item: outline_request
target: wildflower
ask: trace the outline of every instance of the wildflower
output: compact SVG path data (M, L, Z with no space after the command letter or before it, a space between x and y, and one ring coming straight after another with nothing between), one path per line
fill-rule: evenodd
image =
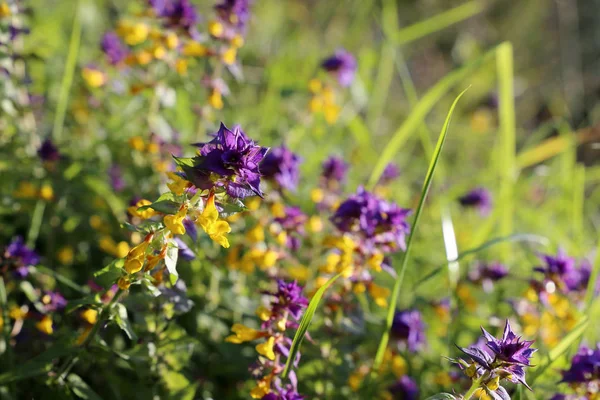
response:
M67 304L67 300L58 292L54 291L47 291L41 298L41 302L46 313L55 312L65 308Z
M110 180L111 186L115 192L119 192L123 191L126 186L125 182L123 178L121 168L117 164L113 164L108 171L108 175Z
M54 332L53 327L53 322L51 316L47 315L46 315L42 317L42 319L35 324L36 328L41 332L47 335L51 335Z
M88 308L80 313L80 316L87 324L92 325L96 324L96 323L98 319L98 311L94 309Z
M143 242L139 244L130 250L125 259L124 268L127 272L129 274L137 273L141 270L144 263L145 255L150 243L153 234L149 234Z
M600 344L597 344L595 349L591 349L585 346L581 346L577 353L572 359L570 368L562 371L562 383L567 383L578 394L582 396L581 398L588 398L592 399L597 393L600 382ZM552 399L579 400L580 397L575 395L571 396L557 395Z
M250 0L223 0L222 3L215 6L218 14L222 21L231 25L236 28L237 32L244 33L248 22L250 18L250 12L249 8L250 4Z
M97 88L102 86L106 83L107 79L106 75L100 70L96 67L91 65L84 68L82 72L82 76L88 85L93 88Z
M61 154L59 152L57 147L53 143L51 139L47 138L42 143L40 147L37 152L38 155L42 161L53 162L58 160L61 158Z
M378 183L383 185L388 184L400 176L400 171L396 164L395 164L391 162L386 165Z
M323 61L321 65L326 71L336 74L339 84L344 87L349 86L353 81L357 66L354 56L350 53L343 49L338 49L333 56L330 57Z
M471 358L472 362L468 364L462 360L458 360L459 364L463 366L467 375L474 379L479 379L487 392L505 392L504 388L499 385L500 380L504 379L514 383L520 383L529 388L525 380L525 368L530 366L531 357L536 350L531 348L533 341L522 341L512 330L509 322L507 320L502 339L497 339L482 328L484 345L460 349Z
M198 220L198 222L211 239L225 248L229 248L229 242L225 234L230 232L231 228L227 222L219 219L219 214L215 204L214 195L210 195L207 201L204 209Z
M387 298L390 296L391 292L389 289L375 284L375 283L371 282L369 286L369 292L374 299L376 304L381 307L387 307Z
M417 385L415 381L411 378L405 375L403 376L391 386L387 389L394 397L394 399L409 400L417 400L419 397L419 390Z
M5 249L3 254L0 254L0 273L10 269L19 278L25 278L29 273L29 268L38 264L39 262L39 257L34 250L30 249L25 243L22 237L16 236Z
M570 257L560 248L556 256L548 255L544 254L540 255L540 259L544 262L544 265L534 268L534 271L543 273L545 280L553 282L562 292L569 292L573 288L577 287L580 279L579 272L575 267L575 259Z
M257 352L270 360L274 360L275 358L275 354L273 350L275 339L274 337L269 337L267 341L263 343L257 345L256 348Z
M104 34L101 43L101 48L107 57L110 64L115 65L119 64L125 60L129 53L128 49L125 46L117 34L113 32L108 32Z
M337 183L338 186L345 181L348 170L348 165L342 158L336 157L330 157L323 163L322 170L322 176L326 182Z
M226 342L238 344L243 342L252 341L264 336L265 335L261 332L241 324L235 323L231 329L234 334L229 336L225 339Z
M279 185L279 187L292 191L296 190L299 180L299 166L302 159L283 145L272 149L270 153L266 155L260 166L261 171L265 178L273 181Z
M307 220L307 216L297 207L285 207L284 216L275 218L274 221L281 230L275 233L285 232L285 243L287 247L294 251L299 249L301 242L301 238L305 233L304 226Z
M44 200L47 201L52 201L54 198L54 192L52 187L48 184L43 184L40 188L39 193L39 197Z
M458 199L460 203L463 207L473 208L477 208L482 216L489 214L492 206L492 197L490 192L486 189L482 187L477 187Z
M192 34L195 26L199 20L199 16L194 6L190 0L149 0L150 5L157 16L163 18L165 22L165 26L174 29L178 28Z
M477 268L470 271L468 275L469 280L474 283L481 284L486 292L490 292L493 288L494 283L502 279L508 275L508 271L505 266L499 263L495 263L487 264L482 263L477 266Z
M414 352L418 351L426 343L425 330L425 325L422 319L421 313L417 310L405 310L403 311L398 311L395 313L391 330L391 336L407 347L409 351Z
M260 179L259 164L269 149L257 145L237 126L230 130L222 124L213 141L196 144L200 149L199 154L194 160L194 167L183 168L187 179L200 189L224 188L229 195L236 198L243 198L254 195L262 196L260 189Z
M384 252L392 251L405 248L405 237L411 228L405 218L411 213L410 209L403 209L392 203L387 202L368 192L361 187L357 192L342 203L330 219L340 232L348 232L360 237L363 246L368 250L376 248Z

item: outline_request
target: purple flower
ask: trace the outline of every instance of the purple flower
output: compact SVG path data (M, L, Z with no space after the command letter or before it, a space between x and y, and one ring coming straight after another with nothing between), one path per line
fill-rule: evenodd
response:
M294 153L284 146L280 146L272 149L270 153L266 155L260 166L261 171L265 178L274 181L282 188L292 191L296 190L299 180L299 166L301 159Z
M42 296L41 301L44 305L44 309L47 313L51 312L55 312L62 309L66 307L67 301L60 293L53 291L48 291Z
M571 291L577 287L581 279L580 271L575 268L575 259L570 257L560 248L556 256L544 254L540 255L540 259L544 262L544 265L534 268L535 271L543 273L545 278L555 283L559 289L565 292Z
M396 164L390 162L386 166L379 180L379 184L387 184L400 176L400 171Z
M582 346L572 360L570 368L562 372L562 382L573 384L582 384L589 383L594 380L600 380L600 344L597 344L596 349L591 349L585 346Z
M255 144L237 125L231 131L222 123L213 140L207 143L195 144L200 148L198 157L194 157L194 166L183 166L187 179L200 189L224 188L230 196L237 198L243 198L254 195L263 196L260 187L260 177L259 164L265 156L269 149Z
M395 203L390 203L359 187L356 194L352 195L340 205L331 219L333 223L340 231L353 233L362 238L366 247L370 249L376 247L385 252L393 251L399 249L405 249L405 236L411 230L406 218L412 210L400 208Z
M110 64L115 65L120 63L125 60L129 53L127 47L123 44L121 40L117 34L113 32L108 32L103 35L101 43L101 48L107 57Z
M322 174L323 178L327 181L334 181L339 183L343 183L345 181L348 169L348 165L342 158L333 156L326 160L323 164L322 169Z
M284 216L276 218L273 220L280 225L287 235L287 246L292 250L298 250L301 244L301 238L305 233L304 226L307 220L307 216L297 207L291 207L289 206L285 208Z
M29 267L37 265L39 262L39 256L32 249L28 248L24 242L22 237L18 236L17 235L5 249L3 254L0 254L0 274L9 269L11 269L16 276L16 277L21 279L26 277L29 273Z
M486 188L479 187L472 190L463 196L459 198L460 204L464 207L474 207L478 209L481 215L486 215L490 212L492 205L492 198L490 193Z
M224 0L222 3L215 6L220 18L227 23L232 25L239 29L243 33L250 18L250 0Z
M502 279L508 275L508 271L506 267L499 263L495 262L490 264L482 263L479 264L476 269L470 271L468 275L469 280L474 283L481 284L486 292L490 292L493 288L493 284L498 281Z
M417 400L419 397L419 390L417 385L415 381L411 378L405 375L403 376L391 386L388 390L394 397L394 399L403 400Z
M196 257L195 253L189 248L185 242L178 237L177 236L174 240L176 243L179 250L178 251L178 256L187 261L190 261L195 259Z
M287 311L296 321L300 318L304 309L308 306L308 300L302 293L303 288L296 281L290 282L286 282L283 280L277 279L277 291L273 293L269 293L273 296L272 305L272 314L277 315L282 315Z
M50 138L44 140L37 152L38 155L42 161L53 162L58 160L61 158L61 154L59 152L57 147L55 146Z
M124 191L126 184L123 178L121 168L117 164L113 164L108 170L108 174L110 181L112 187L114 191L119 192Z
M199 20L199 16L194 6L190 0L149 0L149 4L153 9L156 15L166 20L166 26L170 28L180 28L191 33L195 26Z
M391 330L391 336L407 346L410 352L417 352L426 342L425 331L425 325L422 319L421 313L417 310L405 310L403 311L398 311L395 313Z
M338 49L334 55L324 60L321 65L328 72L336 74L338 82L341 86L346 87L350 85L354 79L357 66L355 58L352 54L343 49Z

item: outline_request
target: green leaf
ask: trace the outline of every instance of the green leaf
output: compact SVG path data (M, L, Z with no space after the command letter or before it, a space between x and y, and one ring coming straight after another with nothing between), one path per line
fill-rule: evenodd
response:
M69 313L81 307L91 305L97 305L101 304L101 300L99 294L92 294L76 300L69 300L65 308L65 313Z
M149 209L153 209L157 211L161 212L165 214L175 214L180 210L181 204L177 202L170 200L161 200L153 203L149 205L140 207L136 210L139 212Z
M283 378L287 377L293 365L294 360L310 324L321 299L327 290L343 273L339 273L328 280L324 285L320 287L310 301L297 330L294 337L287 360L283 374Z
M178 254L179 249L175 246L171 245L167 250L165 258L165 264L169 272L170 280L171 284L175 284L178 279L178 273L176 268L177 264Z
M137 340L137 336L134 331L128 318L127 308L121 303L117 303L111 311L113 314L113 318L117 324L126 334L130 340Z
M239 199L230 198L225 202L220 203L221 210L219 214L221 218L226 218L230 216L247 210L247 208L243 202Z
M457 398L453 395L448 393L441 393L427 398L426 400L453 400Z
M583 335L589 324L589 319L587 316L583 316L577 324L541 361L534 369L528 384L532 385L539 377L543 375L546 370L553 365L553 363L557 360L564 354L565 354L570 347L579 340L579 338Z
M149 280L147 276L146 276L141 280L141 284L155 297L157 297L161 295L161 293L159 289Z
M174 156L173 157L177 166L184 168L185 167L194 167L195 163L195 159L193 158L182 158Z
M390 331L392 324L398 298L407 266L412 246L413 240L425 202L428 193L432 183L434 173L440 157L447 135L449 126L453 112L459 100L468 89L464 89L455 99L447 115L436 145L433 156L429 164L428 170L424 181L419 202L409 236L407 240L406 249L393 289L387 314L386 324L375 358L373 366L373 370L378 370L383 360L384 353L388 343Z
M71 389L76 396L82 399L87 400L103 400L100 396L92 390L82 378L75 374L68 374L67 381Z
M95 282L105 289L110 288L123 274L124 259L116 259L108 265L102 269L94 273Z

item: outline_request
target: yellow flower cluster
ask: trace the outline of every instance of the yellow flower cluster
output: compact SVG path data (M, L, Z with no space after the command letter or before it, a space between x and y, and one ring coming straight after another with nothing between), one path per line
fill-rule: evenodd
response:
M31 182L23 181L19 183L18 188L12 193L15 198L27 199L34 198L39 198L45 201L52 201L54 198L54 193L53 189L50 185L45 183L41 185L39 189L34 185Z
M226 235L232 230L227 221L221 220L219 218L219 214L215 204L214 194L211 194L207 201L204 209L197 221L210 238L225 248L229 248L230 245Z
M334 90L317 79L312 79L309 83L309 89L312 95L309 104L309 109L311 113L318 114L322 114L328 124L332 124L337 121L341 109L339 105L336 103Z

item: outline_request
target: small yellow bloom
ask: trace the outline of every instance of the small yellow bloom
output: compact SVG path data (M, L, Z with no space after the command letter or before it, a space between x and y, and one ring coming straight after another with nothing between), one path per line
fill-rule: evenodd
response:
M357 282L353 287L353 289L354 293L358 294L363 293L366 291L366 286L361 282Z
M215 109L219 110L223 108L224 105L221 93L220 92L216 90L212 90L210 96L209 94L208 101L209 105Z
M74 258L74 252L72 247L68 246L64 246L59 250L57 254L57 258L61 264L65 264L64 265L72 263Z
M166 49L162 46L156 46L153 50L152 54L155 59L163 59L166 55Z
M146 65L150 63L152 60L152 55L149 51L143 50L135 54L135 58L138 64L142 65Z
M174 49L178 46L179 42L179 40L176 34L172 32L171 32L169 33L168 33L165 39L166 44L169 49Z
M386 307L388 303L387 302L387 298L390 296L391 292L390 290L384 287L379 286L372 282L369 286L369 292L374 299L376 304L381 307Z
M166 215L163 220L165 225L173 234L177 235L181 235L185 234L186 230L185 226L183 224L183 220L187 214L187 206L182 206L178 212L174 215Z
M124 267L128 274L131 274L139 272L142 268L143 264L143 261L138 258L129 258L125 260Z
M103 226L103 223L101 217L97 215L92 215L89 219L89 223L92 228L98 230Z
M326 122L331 125L332 124L336 122L339 116L341 109L341 107L335 104L328 104L324 106L323 111Z
M275 338L271 336L266 342L259 344L255 346L256 351L261 355L272 361L273 360L275 359L275 354L273 350L275 341Z
M314 233L322 232L323 228L323 223L322 219L318 216L314 215L315 216L311 216L308 222L308 226L310 231Z
M207 49L203 44L193 41L192 41L185 44L182 50L182 54L185 56L190 57L201 57L206 55L207 53Z
M221 54L221 58L224 64L228 65L232 65L235 63L237 54L237 50L235 47L231 47Z
M497 390L499 387L499 376L496 376L495 378L486 384L487 388L493 391Z
M265 234L263 226L261 224L257 224L257 225L249 230L246 234L246 238L249 242L253 243L257 243L264 242L265 238Z
M223 35L224 29L223 25L220 22L216 21L210 21L208 27L208 32L213 36L218 38L219 37Z
M375 271L380 272L382 269L382 264L384 259L384 255L381 253L375 253L368 259L367 263L371 269L372 268Z
M238 344L241 343L255 340L263 336L263 333L252 328L250 328L242 324L236 323L232 326L231 331L235 334L228 336L225 340L226 342Z
M105 74L101 71L95 68L89 67L85 67L82 72L82 76L86 82L90 87L97 88L102 86L106 83L107 79Z
M20 182L18 187L17 189L13 194L14 197L19 198L32 198L37 197L38 192L37 189L32 183L28 182Z
M11 11L9 6L6 2L2 2L1 4L0 2L0 17L7 17L11 15Z
M321 112L323 108L323 102L321 98L319 97L312 97L309 103L309 108L310 112L315 113Z
M260 207L261 201L260 197L256 196L257 197L250 198L247 202L246 200L246 205L249 211L255 211Z
M40 198L46 201L50 201L53 200L54 196L53 187L48 184L44 184L40 189L39 194Z
M219 219L219 215L215 205L214 195L210 195L207 201L204 209L198 220L198 222L211 239L225 248L229 248L229 241L225 235L231 231L231 228L227 222Z
M283 318L285 319L279 319L281 320L277 321L276 326L280 331L284 332L286 329L287 323L287 319Z
M287 271L290 277L300 282L307 282L310 276L310 271L307 267L300 265L296 266L288 267Z
M14 306L9 309L9 316L11 319L18 320L22 320L26 318L28 313L28 308L29 307L25 306L20 307Z
M250 394L253 399L261 399L268 394L269 394L271 385L272 375L268 375L262 379L257 382L257 386L251 390Z
M177 72L179 75L183 76L187 75L188 65L188 64L187 60L183 59L177 59L175 63L175 68Z
M147 38L150 32L150 30L148 26L142 23L138 23L131 27L128 31L124 39L126 43L133 46L144 42Z
M270 318L272 314L270 310L264 306L262 306L262 305L258 307L256 311L256 315L263 321L268 321Z
M43 333L47 335L51 335L53 332L53 328L52 324L53 322L51 317L47 315L45 315L41 320L36 323L36 328Z
M492 400L492 399L483 388L479 388L474 392L473 397L474 399L481 400Z
M176 173L172 172L168 172L167 175L172 181L171 183L167 183L168 188L176 195L182 195L185 191L190 185L189 182Z
M129 278L125 277L121 277L118 281L117 283L118 287L122 290L128 290L131 284Z
M91 325L93 325L97 322L98 316L98 311L94 309L88 309L80 313L81 318L87 323Z
M240 34L236 35L231 39L231 45L236 48L241 48L244 44L244 39Z
M122 241L118 243L114 249L114 254L117 258L121 258L125 257L128 253L130 249L129 245L126 241Z
M308 85L310 92L314 93L314 94L318 93L322 90L323 86L321 81L318 79L314 78L309 81L309 85Z
M391 362L391 367L392 371L398 378L406 374L407 372L407 363L405 359L401 356L399 355L394 355Z
M283 203L277 202L278 203L274 203L271 207L271 214L276 218L280 218L285 217L285 207Z
M264 254L262 261L261 269L267 269L273 267L276 263L278 259L279 255L276 251L271 250L267 250Z
M140 136L134 136L129 139L129 146L133 149L140 152L144 151L145 147L145 143L142 137Z

